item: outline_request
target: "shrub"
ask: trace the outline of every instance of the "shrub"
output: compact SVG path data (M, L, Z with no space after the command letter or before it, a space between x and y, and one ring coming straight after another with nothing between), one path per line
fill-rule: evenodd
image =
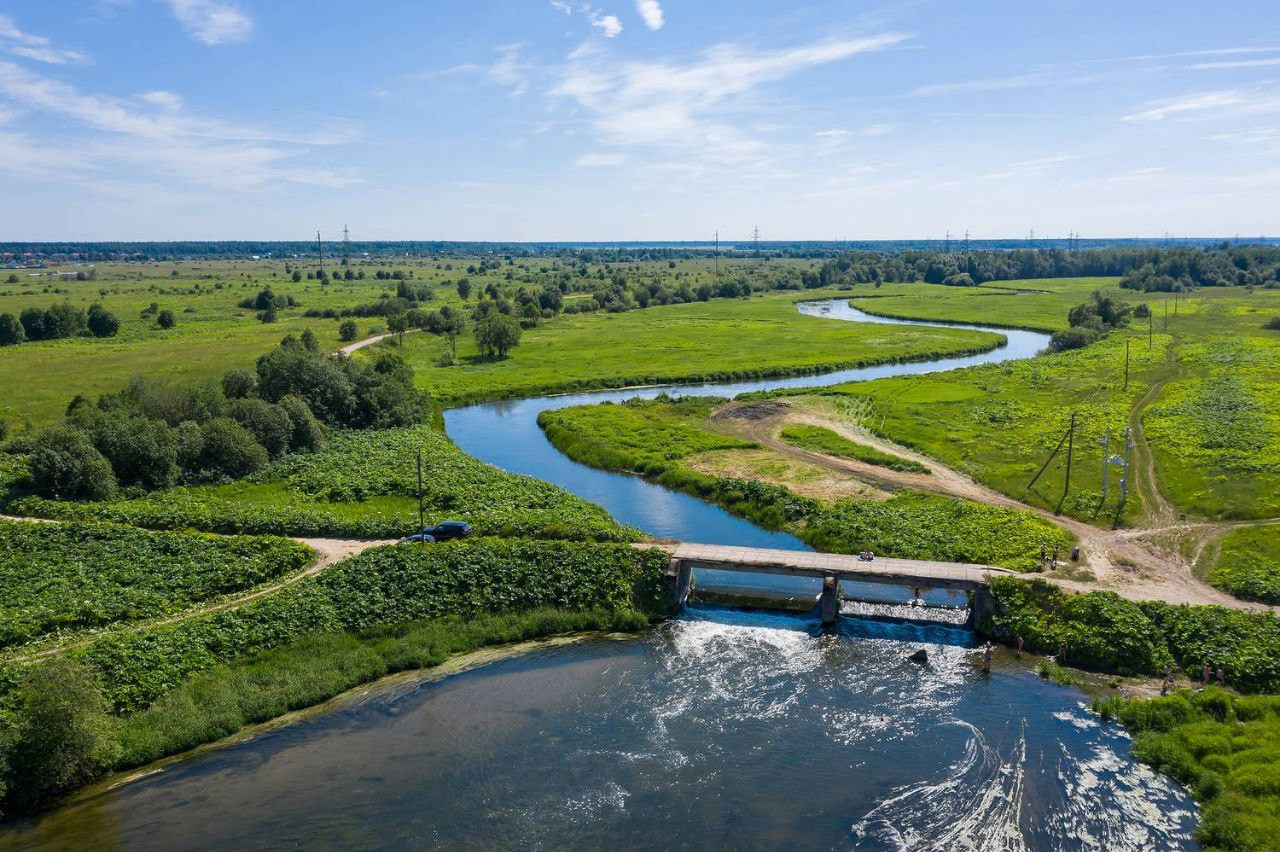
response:
M314 415L301 397L294 395L288 395L280 399L279 406L289 418L290 426L289 449L294 452L309 452L317 449L323 444L325 436L324 427Z
M0 346L15 345L23 342L27 339L25 330L21 321L11 313L2 313L0 317Z
M113 762L119 754L119 747L113 736L113 723L92 671L85 666L64 657L56 657L32 667L26 672L12 696L16 714L7 785L10 799L20 807L30 806L51 795L84 783Z
M199 470L207 475L238 478L265 467L269 460L267 451L257 442L252 434L232 419L219 417L204 423L201 430L202 445L198 463Z
M229 399L240 399L256 395L258 378L256 372L242 368L233 368L224 373L221 384L223 394Z
M1086 327L1076 327L1054 332L1050 338L1049 349L1054 352L1059 352L1082 348L1101 339L1103 335L1099 330Z
M34 448L28 460L30 474L36 491L57 499L110 500L117 494L117 482L110 464L94 446L88 436L78 429L64 427L43 430L37 437Z
M87 325L91 333L96 337L102 338L115 336L119 328L119 322L115 315L103 309L101 305L95 303L89 307L87 318Z
M1280 316L1269 319L1269 320L1264 323L1263 328L1267 330L1280 330Z
M289 415L280 405L274 405L258 398L245 398L232 401L229 411L231 418L244 427L265 450L272 459L278 457L289 449L293 432L293 425Z
M356 340L358 335L357 323L353 320L346 320L339 324L339 339L344 342L348 342Z
M157 325L163 329L168 329L173 328L176 324L176 317L172 310L164 309L159 312L156 318Z

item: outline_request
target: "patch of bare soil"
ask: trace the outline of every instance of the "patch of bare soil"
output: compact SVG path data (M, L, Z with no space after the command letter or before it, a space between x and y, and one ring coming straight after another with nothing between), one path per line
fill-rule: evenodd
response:
M717 450L700 453L685 459L684 464L700 473L739 479L756 479L785 487L797 495L829 503L844 499L886 499L891 495L888 490L874 487L862 481L807 462L780 455L769 449L750 450Z
M790 404L779 401L763 401L736 405L732 404L720 409L712 414L710 419L714 422L730 420L759 421L782 414L790 409Z

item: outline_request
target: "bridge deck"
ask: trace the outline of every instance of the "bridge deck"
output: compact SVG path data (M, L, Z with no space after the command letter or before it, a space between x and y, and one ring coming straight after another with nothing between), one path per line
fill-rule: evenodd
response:
M691 543L680 543L665 546L675 559L694 565L719 569L819 577L832 573L841 579L968 590L988 585L988 577L1014 573L1004 569L985 565L876 557L870 561L864 561L853 555L832 554Z

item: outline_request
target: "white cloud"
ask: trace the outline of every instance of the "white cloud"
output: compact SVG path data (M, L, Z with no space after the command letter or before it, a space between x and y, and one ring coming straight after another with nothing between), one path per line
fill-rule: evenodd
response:
M10 16L0 14L0 49L21 57L49 64L63 64L83 62L88 60L84 54L76 50L56 47L48 37L35 35L22 31Z
M175 93L163 90L154 90L142 94L139 98L148 103L169 110L179 110L183 105L183 101L181 97Z
M157 177L210 188L253 190L289 183L339 188L359 181L358 176L350 172L301 167L294 162L312 147L350 140L350 134L294 136L238 126L185 113L176 94L156 91L141 97L147 103L162 107L161 111L137 111L123 100L83 92L65 83L35 74L13 63L0 60L0 96L75 129L70 135L57 129L38 141L16 134L6 134L5 149L19 163L59 167L63 183L78 177L83 181L109 175L118 185L123 169L134 169L141 177L132 182L139 186L154 186ZM6 171L15 164L11 161L0 164Z
M234 3L227 0L167 0L176 19L193 38L209 46L242 41L249 37L254 27L254 20Z
M520 55L522 45L518 43L498 46L499 57L488 69L488 76L491 81L500 86L507 88L512 96L517 97L524 95L529 87L529 68L521 62Z
M614 15L604 15L602 16L593 16L591 20L591 24L601 30L605 38L612 38L621 33L623 28L619 19Z
M1168 117L1238 106L1245 104L1247 100L1242 93L1232 90L1193 94L1149 103L1146 109L1124 117L1124 121L1132 122L1149 121L1161 121Z
M567 2L563 2L563 0L551 0L550 4L552 8L562 12L569 17L572 13L572 8Z
M655 31L661 29L664 24L664 15L663 10L658 0L636 0L636 9L639 14L648 28Z
M834 141L856 137L869 137L885 135L892 132L894 128L892 124L880 123L852 129L828 129L815 132L815 136L820 138Z
M1195 70L1206 70L1263 67L1280 66L1280 58L1274 58L1260 59L1206 62L1190 64L1189 68Z
M919 86L910 91L909 95L922 97L957 94L1011 90L1029 88L1050 81L1050 75L1043 72L1034 72L998 78L993 78Z
M552 91L553 97L569 101L587 115L599 142L610 147L647 147L680 151L685 156L710 160L719 165L751 163L757 170L775 170L771 162L778 152L777 145L738 125L734 116L751 94L766 84L781 81L807 69L894 46L906 38L894 33L863 38L823 41L794 48L755 53L733 45L722 45L708 50L692 62L680 65L657 61L616 63L600 53L590 52L568 63Z
M614 154L594 153L581 156L575 161L575 165L582 167L609 167L621 165L626 161L626 157L621 154Z

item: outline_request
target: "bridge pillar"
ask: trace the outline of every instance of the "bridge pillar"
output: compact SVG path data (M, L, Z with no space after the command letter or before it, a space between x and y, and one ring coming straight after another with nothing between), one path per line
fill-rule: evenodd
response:
M669 566L664 578L673 612L679 612L686 602L692 582L692 567L688 562L674 557L670 559Z
M823 585L819 603L819 611L821 622L824 626L830 626L835 624L839 617L841 602L841 596L838 578L832 574L826 574L823 579Z
M970 629L976 630L984 618L995 614L995 598L989 586L982 585L976 588L972 593L969 617L965 626Z

